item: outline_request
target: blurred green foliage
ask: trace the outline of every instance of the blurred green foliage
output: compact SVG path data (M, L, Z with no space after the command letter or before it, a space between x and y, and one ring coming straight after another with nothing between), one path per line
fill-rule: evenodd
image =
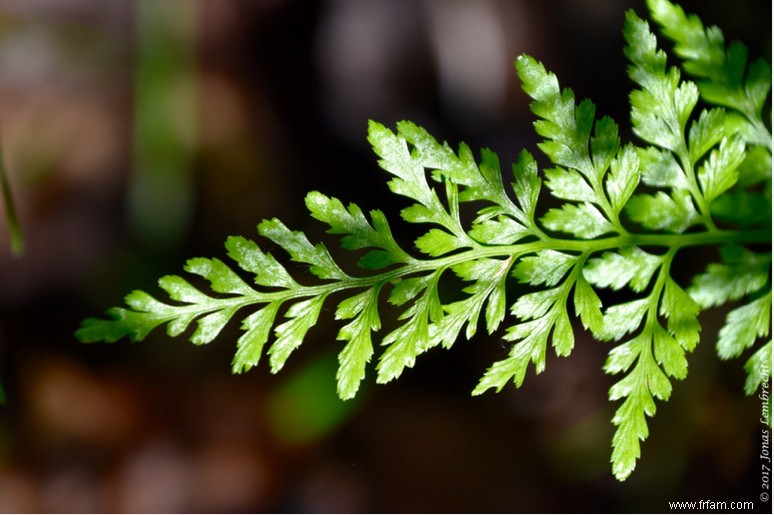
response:
M142 0L136 3L136 28L137 32L134 119L134 169L129 195L129 216L135 235L145 243L158 248L169 248L180 242L189 224L194 208L192 175L192 156L196 131L195 27L197 4L186 0L171 0L160 2L153 0Z
M270 392L267 408L267 413L269 425L277 439L289 445L300 446L318 441L327 436L344 422L357 406L358 402L345 402L338 397L332 385L337 366L336 355L331 353L316 358L288 377L277 387Z

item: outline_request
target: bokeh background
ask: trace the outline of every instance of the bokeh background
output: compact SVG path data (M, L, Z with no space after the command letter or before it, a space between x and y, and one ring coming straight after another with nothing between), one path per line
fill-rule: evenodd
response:
M537 154L527 98L520 90L512 62L521 52L536 56L582 99L588 97L626 129L628 84L621 31L627 7L645 16L644 3L632 0L77 0L0 0L0 146L26 239L25 254L12 257L6 223L0 223L0 378L6 403L0 409L0 512L665 512L670 500L757 501L760 488L760 400L742 395L742 360L723 364L714 357L713 340L725 313L718 309L703 316L704 340L690 358L690 377L676 384L671 401L660 404L636 471L625 484L613 480L608 470L614 407L605 394L615 380L600 371L610 345L589 340L581 331L571 359L550 358L544 374L528 373L524 387L472 398L469 393L490 363L508 353L497 333L426 354L395 383L376 386L371 372L357 400L344 403L335 398L336 330L331 306L280 375L272 376L264 364L241 377L229 374L239 323L233 323L215 342L200 348L155 331L145 342L82 345L71 336L81 320L122 302L123 295L136 287L155 293L158 276L179 272L189 256L225 256L222 244L228 234L255 236L255 224L274 216L320 240L325 229L306 215L302 197L312 189L388 213L399 240L410 243L410 233L399 221L400 201L391 197L365 139L368 118L390 125L401 118L416 121L440 139L493 148L507 165L525 147ZM751 46L753 55L771 55L771 2L759 0L683 2L684 7ZM350 264L334 239L327 239L334 256Z

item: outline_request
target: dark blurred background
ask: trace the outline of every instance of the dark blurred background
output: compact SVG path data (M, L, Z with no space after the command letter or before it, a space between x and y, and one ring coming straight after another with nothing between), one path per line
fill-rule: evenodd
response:
M371 372L357 399L343 404L335 398L336 332L332 304L280 375L271 376L265 363L247 374L232 377L229 366L239 332L237 320L214 342L201 348L157 331L142 343L80 344L71 336L81 319L122 303L122 295L138 287L156 294L159 276L180 271L186 258L225 255L222 243L231 233L254 237L258 221L274 216L320 240L324 227L307 217L302 197L312 189L388 213L399 240L411 244L397 214L402 204L390 195L365 138L369 117L391 126L399 119L415 120L440 139L498 151L505 169L523 147L537 154L527 98L520 90L512 62L521 52L536 56L581 98L591 98L626 131L628 83L621 31L627 7L646 15L643 2L630 0L223 0L212 2L185 0L0 0L0 145L26 237L26 254L12 258L4 219L0 225L0 380L7 398L0 410L0 512L665 512L669 500L757 501L760 490L760 399L743 396L742 360L722 364L714 356L713 340L725 313L717 309L703 316L703 342L690 357L690 377L675 384L671 401L659 405L637 469L625 484L611 478L609 460L614 405L605 393L615 380L601 371L609 347L578 332L578 343L570 359L549 358L545 374L528 373L524 387L472 398L469 393L491 362L507 355L498 333L424 355L397 382L376 386ZM685 8L751 46L753 55L771 56L771 2L755 0L684 2ZM326 239L335 256L349 264L333 238Z

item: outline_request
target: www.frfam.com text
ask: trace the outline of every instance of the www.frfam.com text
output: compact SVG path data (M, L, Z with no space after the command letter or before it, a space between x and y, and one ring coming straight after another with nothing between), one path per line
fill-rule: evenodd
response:
M754 502L750 501L732 501L728 502L724 501L698 500L700 501L673 501L668 503L669 509L672 510L712 510L723 511L746 510L750 510L754 508Z

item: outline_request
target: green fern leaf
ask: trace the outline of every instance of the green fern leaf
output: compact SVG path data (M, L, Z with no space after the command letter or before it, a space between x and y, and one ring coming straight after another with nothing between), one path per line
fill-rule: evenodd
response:
M403 251L395 241L389 227L388 222L381 211L375 210L370 213L372 222L368 222L360 208L354 204L350 204L348 208L344 207L343 203L337 199L328 197L318 192L310 192L306 198L306 204L312 217L325 223L330 226L329 233L346 235L341 239L343 248L350 250L355 250L367 248L378 249L372 250L363 257L359 263L363 268L374 270L383 268L396 263L405 263L411 261L411 257Z
M231 366L235 374L255 367L266 350L271 372L280 371L316 325L330 296L340 299L335 311L339 341L345 342L338 355L337 390L343 400L355 396L376 353L376 383L386 383L398 377L428 350L473 338L482 325L492 334L511 316L502 336L511 346L507 357L491 364L473 390L474 395L523 383L530 368L542 373L550 345L558 356L570 356L575 344L574 316L597 341L614 341L602 370L618 376L608 397L620 403L613 418L612 472L621 481L634 471L657 401L666 401L673 391L672 381L687 377L688 355L703 337L698 319L700 310L733 303L717 341L717 353L724 359L746 354L744 392L751 394L771 377L771 310L771 135L761 112L770 92L770 65L759 60L748 66L747 50L737 42L726 48L722 34L665 0L648 0L648 6L683 61L683 70L670 66L647 22L628 11L624 31L630 76L636 88L630 95L632 130L638 141L623 144L614 120L598 116L591 100L576 102L573 90L560 88L558 78L532 57L520 55L514 66L530 99L541 150L551 164L541 173L534 155L523 149L513 166L510 186L496 154L487 148L476 154L464 143L454 149L411 122L398 122L395 131L371 120L367 138L389 178L388 188L409 203L400 212L404 221L421 227L411 252L397 242L384 215L313 191L305 197L310 216L326 225L328 233L340 237L342 248L357 254L359 269L351 273L338 265L335 252L275 219L259 223L259 236L299 265L289 269L255 242L237 235L226 240L226 253L233 263L203 258L189 260L183 270L198 280L168 274L158 282L169 303L139 290L127 295L124 306L107 310L105 319L87 318L75 334L82 342L140 340L162 325L170 336L186 335L193 344L210 343L239 312L242 331ZM692 277L673 272L673 261L699 248L719 249L720 259ZM396 320L387 320L379 308L383 299L402 310ZM463 285L450 296L440 286L452 273ZM615 303L603 306L603 289L617 290ZM555 198L546 210L540 202L545 191ZM684 72L698 79L698 85L682 78Z
M701 307L706 308L724 304L730 301L735 301L766 286L769 280L769 271L771 267L771 254L757 254L738 245L730 244L721 248L722 263L714 263L709 265L704 273L697 275L688 291Z
M731 311L728 315L724 327L720 330L717 347L719 356L724 359L738 357L746 349L753 345L757 338L769 336L771 321L771 290L765 295L747 304Z
M338 339L348 342L339 355L340 366L337 373L338 389L339 396L343 399L349 399L355 396L366 373L366 366L374 353L371 333L380 329L381 323L378 311L378 298L380 287L376 286L340 303L335 317L340 320L353 319L341 328L338 335Z
M627 285L635 292L642 292L650 282L653 275L661 262L658 257L643 251L637 247L624 247L618 252L606 252L600 256L589 260L584 269L584 276L592 284L598 287L619 290Z
M681 7L666 0L647 0L648 6L654 19L662 28L664 35L674 42L675 54L684 60L684 67L686 71L700 79L699 88L704 99L709 103L734 109L744 116L746 126L744 132L750 136L748 142L771 148L771 133L762 122L761 113L771 87L771 64L761 59L748 66L748 50L743 44L736 42L727 47L722 33L718 27L706 28L696 15L687 16Z

